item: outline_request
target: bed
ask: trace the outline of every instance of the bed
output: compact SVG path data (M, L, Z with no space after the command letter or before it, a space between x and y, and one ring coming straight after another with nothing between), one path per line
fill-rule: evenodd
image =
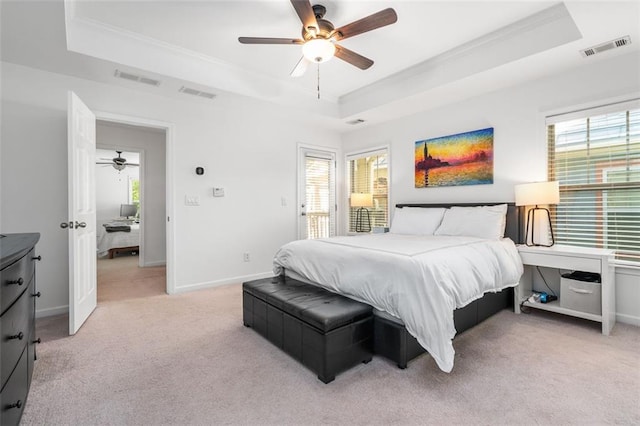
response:
M515 244L521 241L521 219L519 210L510 203L485 203L481 205L469 204L446 205L440 204L397 204L390 233L295 241L284 245L274 256L274 273L316 285L373 306L382 318L402 325L417 342L432 355L441 370L448 372L452 371L454 352L452 340L456 333L454 313L467 311L478 303L518 284L523 268ZM480 320L475 306L475 316L467 328ZM506 304L509 297L499 297Z
M97 247L98 257L107 257L111 259L120 252L133 251L139 252L140 236L140 227L139 223L127 224L130 230L127 232L124 231L108 232L105 229L98 238Z

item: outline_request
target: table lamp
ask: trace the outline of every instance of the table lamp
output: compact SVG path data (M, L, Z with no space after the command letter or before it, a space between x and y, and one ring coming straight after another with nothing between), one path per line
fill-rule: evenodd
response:
M371 224L369 212L368 208L373 207L373 195L370 193L352 193L350 199L350 207L358 207L356 214L356 232L371 232ZM365 213L366 215L366 223L364 223Z
M535 206L528 211L526 224L525 243L528 246L541 246L550 247L555 244L549 209L540 207L538 205L553 205L559 203L559 185L557 181L551 182L539 182L515 185L515 202L516 206ZM545 212L547 217L548 227L550 234L550 244L542 244L536 237L535 229L536 215L537 212Z

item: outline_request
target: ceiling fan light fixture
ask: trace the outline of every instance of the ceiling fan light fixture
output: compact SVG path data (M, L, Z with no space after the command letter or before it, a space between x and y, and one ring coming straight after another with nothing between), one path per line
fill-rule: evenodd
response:
M111 165L118 171L122 171L126 166L127 165L123 163L119 163L115 162Z
M321 63L327 61L333 57L336 49L334 44L329 39L317 38L316 39L312 39L304 43L302 49L304 57L308 60L315 63Z

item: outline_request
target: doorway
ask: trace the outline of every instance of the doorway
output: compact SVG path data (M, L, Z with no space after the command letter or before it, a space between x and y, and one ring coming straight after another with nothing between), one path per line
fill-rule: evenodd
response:
M97 282L99 303L168 293L166 275L167 244L166 231L166 130L162 129L98 119L96 123L96 202L98 242Z
M96 234L95 169L96 155L96 132L97 120L137 127L148 127L152 129L161 129L164 133L165 148L162 156L165 172L163 197L166 217L166 223L162 217L165 233L165 257L166 271L164 275L166 280L165 291L170 294L175 293L175 272L173 267L175 252L173 246L174 227L170 219L173 212L173 179L171 163L173 151L173 124L110 113L92 111L73 91L69 91L67 109L68 143L68 221L62 222L60 226L69 230L69 299L69 334L74 335L97 307ZM145 242L144 230L142 231L141 244Z
M299 208L298 233L300 239L307 239L326 238L336 235L336 152L326 149L299 145L298 150L298 190Z

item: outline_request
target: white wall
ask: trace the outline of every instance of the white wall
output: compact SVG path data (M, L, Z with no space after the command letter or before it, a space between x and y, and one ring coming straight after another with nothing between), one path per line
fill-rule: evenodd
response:
M38 266L38 286L43 295L38 302L38 315L66 312L68 302L68 276L67 231L60 229L58 224L67 219L67 127L66 118L67 90L74 90L93 110L173 123L173 154L166 165L173 171L173 212L169 212L175 228L175 291L184 291L205 286L236 282L271 272L273 254L282 244L296 238L296 144L300 142L339 149L340 139L336 133L308 124L293 111L241 97L221 94L213 102L185 96L185 101L177 100L2 62L1 197L1 232L40 232L42 236L37 248L43 259ZM200 207L184 206L185 195L200 196ZM212 198L212 187L225 187L226 197ZM204 176L197 176L194 171L197 165L206 168ZM242 252L251 252L251 262L243 262ZM280 202L283 197L288 201L286 207Z
M281 244L296 238L296 142L337 148L340 155L370 146L391 145L391 202L513 200L513 184L545 179L546 169L544 116L550 111L560 112L640 93L638 55L627 55L518 87L511 88L350 133L341 136L322 128L304 125L291 111L236 96L222 95L212 101L180 101L2 62L2 121L0 155L0 232L40 232L42 236L37 251L44 257L38 268L38 285L43 294L38 303L39 315L65 312L68 301L67 232L58 227L67 217L66 90L75 90L91 109L173 123L175 127L174 154L167 166L174 169L173 190L174 212L170 212L175 228L175 290L180 291L243 280L270 271L273 254ZM413 189L413 145L416 140L481 128L493 125L495 132L494 184L486 186ZM617 309L619 321L640 323L640 307L638 303L639 271L618 269L617 277ZM185 195L198 195L202 205L193 208L184 205ZM212 187L225 187L225 198L212 198ZM252 261L244 264L241 253L250 251ZM205 176L195 175L196 165L206 168ZM342 220L347 215L343 206L340 211ZM280 205L283 197L288 201L287 206Z
M344 153L368 147L390 144L391 168L390 190L391 205L402 202L449 202L514 201L514 184L525 182L546 180L546 130L544 118L548 115L640 96L640 59L638 54L628 54L608 60L601 60L569 72L473 98L451 105L425 111L397 120L351 132L342 136ZM479 129L494 127L494 185L426 188L415 189L413 179L414 141ZM640 325L640 307L638 295L640 291L640 271L617 268L617 311L619 320ZM347 212L341 211L344 218Z
M166 258L166 138L164 130L135 126L124 125L98 120L96 132L98 144L103 147L127 149L134 149L141 152L140 159L141 165L138 171L142 173L142 179L141 195L143 202L141 212L142 235L143 243L141 253L142 266L152 266L165 264Z

